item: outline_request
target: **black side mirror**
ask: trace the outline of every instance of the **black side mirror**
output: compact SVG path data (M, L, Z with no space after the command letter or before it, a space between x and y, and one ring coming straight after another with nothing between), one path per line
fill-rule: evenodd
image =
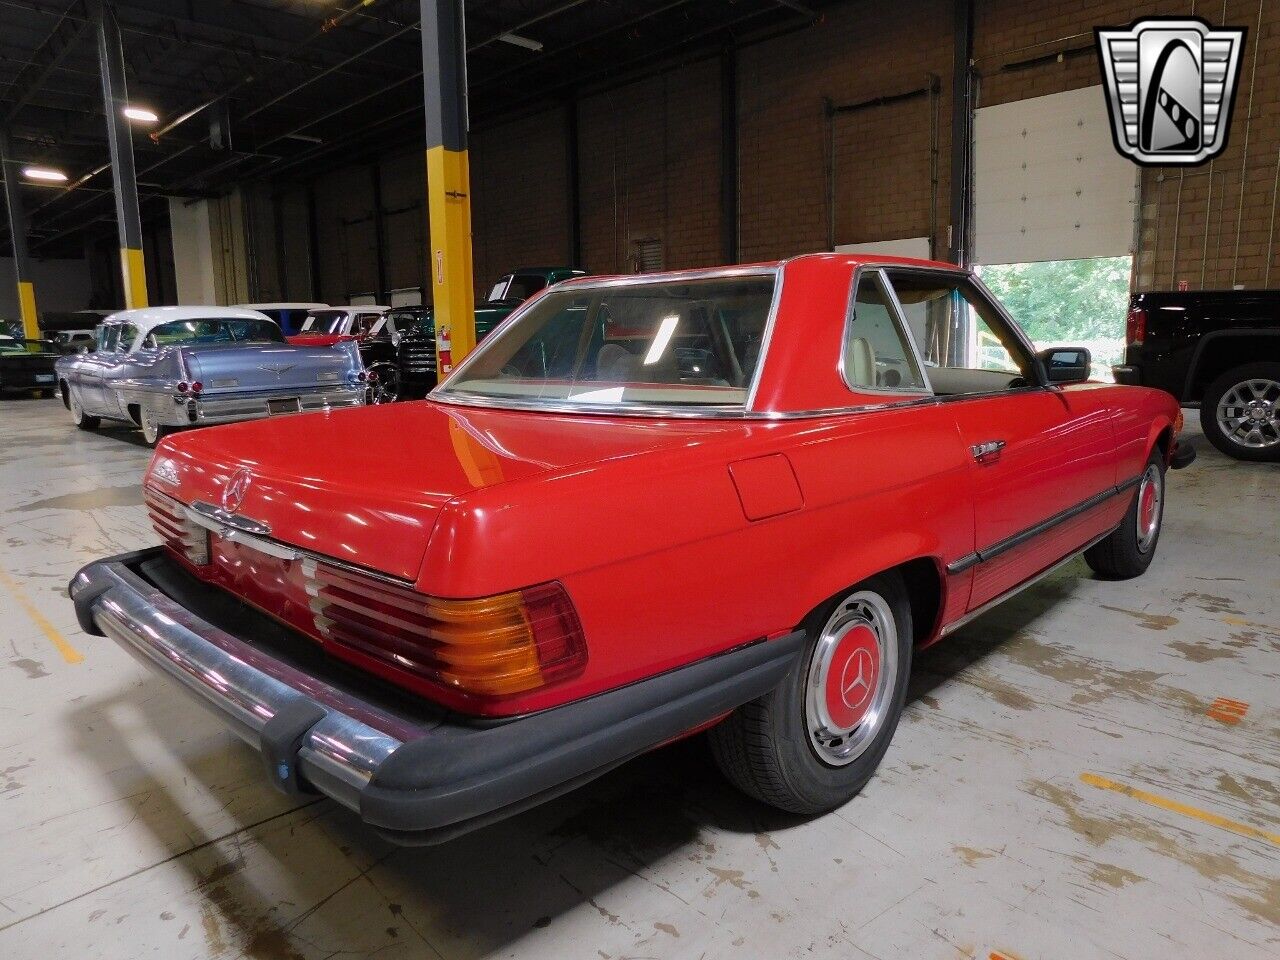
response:
M1042 350L1036 354L1045 371L1047 380L1051 383L1071 383L1089 380L1091 368L1091 354L1088 349L1080 347L1060 347Z

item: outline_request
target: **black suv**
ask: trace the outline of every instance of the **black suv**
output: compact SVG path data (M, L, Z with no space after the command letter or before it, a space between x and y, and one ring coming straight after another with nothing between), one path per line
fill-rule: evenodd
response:
M1161 388L1171 393L1184 405L1199 407L1203 431L1210 442L1227 455L1244 460L1280 462L1280 291L1143 292L1132 296L1127 322L1125 363L1114 368L1117 382Z

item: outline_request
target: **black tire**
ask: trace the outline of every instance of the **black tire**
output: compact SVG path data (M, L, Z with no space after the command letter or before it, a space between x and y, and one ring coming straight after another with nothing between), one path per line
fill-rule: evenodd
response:
M905 699L912 652L911 611L905 588L899 575L891 573L873 576L813 613L803 624L809 638L797 665L773 691L744 705L708 733L712 753L723 774L742 791L771 806L794 813L810 815L835 809L852 799L870 779L885 754L899 720ZM832 634L825 631L853 597L878 595L893 623L894 666L888 669L888 639L879 666L886 686L873 694L880 706L874 728L866 728L866 741L854 757L837 766L819 753L833 748L817 745L810 727L809 690L821 648L830 646ZM847 734L850 745L858 737L864 719ZM826 662L832 662L844 640L839 640ZM854 660L846 658L843 677ZM855 682L863 678L860 667ZM873 674L879 684L881 672Z
M1157 449L1152 451L1128 509L1119 526L1107 537L1084 552L1085 561L1099 575L1109 579L1130 579L1141 575L1147 570L1154 558L1162 529L1165 500L1165 463L1161 451ZM1149 528L1143 506L1149 484L1155 484L1154 529Z
M1257 462L1280 462L1280 362L1259 362L1246 364L1228 370L1209 384L1204 393L1200 409L1200 420L1205 437L1220 451L1233 458ZM1269 414L1268 418L1258 422L1259 436L1268 441L1266 446L1250 446L1237 434L1229 434L1220 421L1218 408L1228 393L1241 384L1264 381L1275 385L1260 399L1265 406L1259 411Z

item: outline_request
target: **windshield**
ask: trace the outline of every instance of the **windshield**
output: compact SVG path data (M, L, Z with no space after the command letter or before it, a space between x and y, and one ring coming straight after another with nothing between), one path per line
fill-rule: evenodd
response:
M742 407L759 358L764 330L774 292L775 276L771 274L690 280L664 279L646 283L622 282L553 290L519 313L463 365L440 392L447 396L566 401L595 405L655 404Z
M198 320L174 321L156 326L147 336L143 345L147 349L179 344L188 344L257 342L280 343L285 342L283 335L273 322L253 319L200 319Z
M403 334L410 332L421 334L430 334L434 332L434 326L431 313L419 307L418 309L399 311L392 311L389 315L390 322L398 333Z
M537 292L543 289L547 284L546 278L540 275L532 274L516 274L511 279L503 296L503 299L524 301Z
M306 333L323 334L341 334L345 322L348 316L348 312L343 310L319 310L310 312L302 325L301 330Z
M31 341L0 335L0 353L10 354L29 353L43 353L52 352L46 343Z

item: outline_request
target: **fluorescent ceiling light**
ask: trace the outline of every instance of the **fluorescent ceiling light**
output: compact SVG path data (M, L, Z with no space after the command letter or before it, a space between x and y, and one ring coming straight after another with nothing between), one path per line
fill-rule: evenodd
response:
M23 169L23 175L29 179L50 182L65 182L68 176L62 171L50 168L30 166Z
M541 52L543 49L543 43L514 33L506 33L499 36L498 39L504 42L536 52Z
M310 143L321 144L324 142L322 138L315 136L307 135L299 133L290 133L285 135L286 138Z
M642 365L652 365L662 358L679 323L679 315L669 315L662 320L657 334L644 360Z
M132 120L148 123L154 123L158 121L158 115L152 111L142 107L129 105L123 108L122 112L124 116Z

